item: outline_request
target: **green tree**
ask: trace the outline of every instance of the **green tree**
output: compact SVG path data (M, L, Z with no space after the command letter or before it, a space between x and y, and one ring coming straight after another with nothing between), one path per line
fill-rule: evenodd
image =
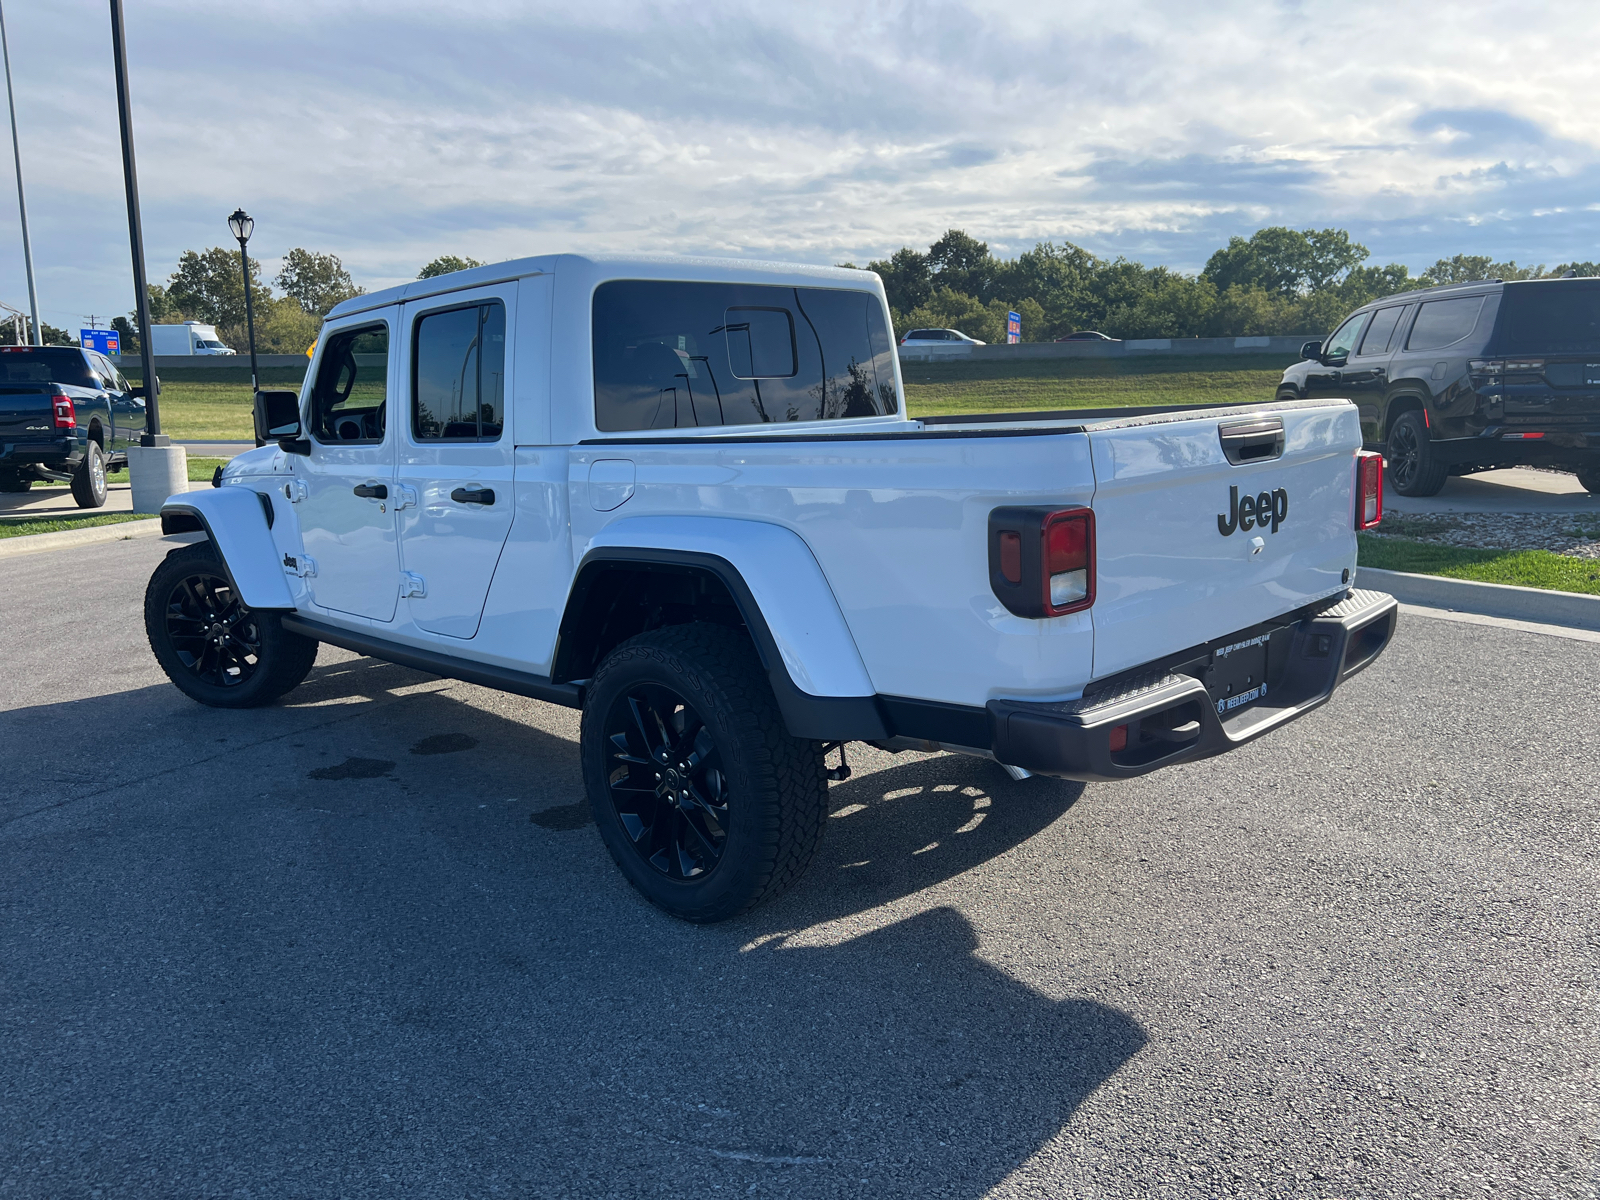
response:
M294 248L285 255L276 282L286 297L296 302L304 313L323 318L337 303L364 293L364 289L356 285L338 256Z
M243 278L237 251L215 247L204 252L186 251L180 258L177 269L167 282L166 299L185 317L221 327L242 327L246 319ZM260 282L260 263L250 258L251 295L256 321L265 321L274 302L270 288ZM152 310L152 322L168 323L157 318Z
M66 330L52 326L46 322L40 322L40 332L42 343L48 346L57 346L62 345L73 346L80 345L77 337L73 336Z
M896 312L910 312L927 303L932 293L932 281L931 270L926 256L908 247L903 247L886 260L870 261L868 269L877 273L882 280L891 309Z
M1513 261L1495 262L1488 256L1464 255L1458 254L1449 259L1440 259L1418 278L1424 286L1464 283L1492 279L1515 281L1547 277L1543 265L1531 267L1520 267ZM1567 268L1564 264L1551 273L1557 276Z
M449 255L443 255L432 260L421 269L417 278L426 279L457 271L483 266L484 263L472 258Z
M1210 257L1202 273L1220 292L1232 286L1257 287L1286 296L1311 294L1339 282L1370 255L1366 247L1351 240L1347 231L1335 229L1296 231L1281 226L1260 229L1248 239L1235 237Z

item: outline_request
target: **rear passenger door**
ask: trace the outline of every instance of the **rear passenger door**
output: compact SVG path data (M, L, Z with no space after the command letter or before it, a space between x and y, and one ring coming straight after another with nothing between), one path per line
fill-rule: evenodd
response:
M403 591L413 622L428 632L464 639L476 636L488 590L511 526L514 510L514 439L507 407L513 364L507 331L514 328L518 283L512 282L409 303L404 310L408 344L407 413L397 472ZM549 287L548 278L522 280L522 287Z

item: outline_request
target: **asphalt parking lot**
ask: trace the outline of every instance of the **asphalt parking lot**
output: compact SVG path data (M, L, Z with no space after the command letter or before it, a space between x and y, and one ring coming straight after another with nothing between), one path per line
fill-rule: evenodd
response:
M857 776L832 788L834 815L820 858L795 892L739 921L706 929L675 923L638 900L609 862L581 802L575 714L325 649L311 680L279 707L240 714L199 708L166 684L147 651L138 615L144 580L169 545L143 538L8 560L0 615L0 1197L952 1196L1593 1196L1597 1188L1599 877L1596 862L1599 644L1422 617L1404 617L1395 647L1319 712L1232 755L1115 786L1012 781L981 760L853 751Z

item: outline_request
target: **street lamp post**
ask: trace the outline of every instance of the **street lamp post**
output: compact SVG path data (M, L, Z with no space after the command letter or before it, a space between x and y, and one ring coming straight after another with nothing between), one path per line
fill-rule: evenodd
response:
M10 115L19 204L19 211L28 291L33 328L32 344L42 345L42 327L40 323L25 201L14 96L9 59L9 50L4 28L3 9L0 9L0 50L3 54Z
M247 243L253 232L253 219L240 207L227 219L230 230L239 243L244 284L252 386L252 398L259 391L255 336L254 332L251 278L247 253Z

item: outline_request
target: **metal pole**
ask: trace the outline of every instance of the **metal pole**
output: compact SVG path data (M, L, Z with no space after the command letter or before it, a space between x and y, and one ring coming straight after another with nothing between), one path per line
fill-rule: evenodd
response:
M33 345L42 345L42 327L40 323L26 210L14 98L8 48L3 19L3 5L0 5L0 53L3 53L6 78L19 202L19 207L26 273L33 327Z
M167 446L171 440L160 432L158 400L159 386L155 376L152 347L152 330L138 194L121 0L109 0L126 192L130 231L130 241L136 298L136 311L141 337L141 365L146 403L146 430L141 439L141 446Z
M251 368L252 395L259 391L256 350L253 322L253 307L251 295L251 281L245 239L239 239L245 290L245 303L247 315L247 327Z

